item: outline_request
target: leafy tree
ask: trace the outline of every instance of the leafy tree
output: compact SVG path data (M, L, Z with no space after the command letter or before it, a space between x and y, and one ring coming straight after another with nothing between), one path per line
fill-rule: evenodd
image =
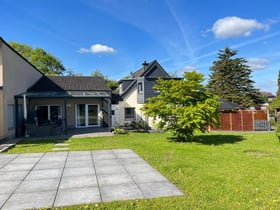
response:
M18 52L31 63L35 66L38 70L47 75L63 75L66 69L65 68L61 62L54 56L43 49L41 48L33 48L30 46L23 44L22 44L15 42L10 42L9 44Z
M147 116L152 117L159 127L167 131L171 131L180 140L191 140L194 134L194 131L206 131L208 125L217 125L219 122L219 104L216 96L212 94L202 85L203 80L203 75L194 71L192 72L186 72L184 75L184 79L180 80L170 80L158 79L158 83L154 87L155 90L159 91L159 95L156 96L149 99L142 109Z
M220 50L218 54L218 60L213 62L213 65L210 69L211 73L207 87L211 92L216 94L220 97L241 105L247 107L264 102L263 101L260 92L254 88L254 82L251 78L251 74L252 70L250 68L247 64L247 61L243 58L231 58L236 55L238 51L227 48L223 49L225 50Z
M111 80L106 76L104 76L100 70L97 69L91 73L91 76L96 77L102 77L106 82L107 86L111 88L112 90L116 90L117 89L119 85L117 81L113 80Z
M278 84L276 85L278 85L278 89L276 95L276 97L272 102L270 106L270 110L275 110L277 107L279 110L280 106L280 71L279 69L278 76L278 81L277 79Z

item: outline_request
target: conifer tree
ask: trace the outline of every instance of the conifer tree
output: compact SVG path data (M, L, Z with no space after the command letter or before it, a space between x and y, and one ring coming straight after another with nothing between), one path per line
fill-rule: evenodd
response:
M238 50L232 50L229 48L225 48L224 50L220 50L218 54L218 60L213 62L213 65L210 69L211 73L207 87L212 93L217 94L221 98L226 99L234 103L247 107L260 103L262 101L260 91L254 88L254 82L251 78L252 69L247 65L247 61L243 58L231 58L238 54Z

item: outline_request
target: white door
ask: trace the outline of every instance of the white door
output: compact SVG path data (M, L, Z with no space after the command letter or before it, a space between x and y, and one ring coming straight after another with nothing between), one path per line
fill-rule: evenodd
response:
M99 114L99 105L89 104L77 104L76 107L76 127L93 127L98 126L100 125Z

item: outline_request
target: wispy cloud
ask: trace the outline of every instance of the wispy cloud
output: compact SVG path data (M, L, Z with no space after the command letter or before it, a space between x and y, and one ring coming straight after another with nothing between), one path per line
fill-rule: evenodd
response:
M246 36L250 36L253 31L258 30L265 30L265 31L269 29L269 24L263 24L254 19L244 19L237 17L227 17L219 19L213 24L212 28L212 32L216 35L214 36L219 39L224 39L233 37Z
M193 61L195 60L194 51L191 45L189 40L185 29L186 27L182 22L178 15L168 0L166 0L166 3L168 8L176 22L183 37L184 42L188 52L188 55L191 61Z
M251 58L247 59L247 62L248 60L247 65L251 67L253 71L254 70L264 70L270 62L270 60L265 58Z
M103 53L109 54L118 52L113 48L105 45L99 44L95 44L93 45L89 48L80 48L78 52L82 54L85 53L90 53L94 54Z

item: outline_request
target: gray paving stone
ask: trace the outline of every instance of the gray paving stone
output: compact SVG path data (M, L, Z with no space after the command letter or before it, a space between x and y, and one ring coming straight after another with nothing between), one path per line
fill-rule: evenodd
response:
M19 164L9 164L0 169L0 171L15 171L26 170L30 170L34 167L35 163L31 164L33 163L21 163L23 164L17 163Z
M142 164L147 164L147 162L141 158L137 157L139 158L131 158L119 159L119 161L120 161L122 165L127 165Z
M29 171L2 171L4 172L0 172L0 180L3 181L21 180L23 180L25 176L26 176Z
M56 169L52 169L36 170L32 170L28 175L26 178L26 180L30 180L43 179L56 178L61 177L63 169L62 168L58 169L60 168Z
M96 171L96 174L111 174L122 173L126 173L126 170L122 167L124 166L118 165L108 165L104 166L97 166L95 167Z
M0 194L12 193L17 187L21 181L19 180L14 180L12 181L0 181Z
M184 195L181 191L172 184L169 182L152 182L148 183L142 183L138 184L138 186L143 193L146 199L147 198L151 198L169 196L179 196Z
M69 150L69 148L67 147L63 147L65 148L53 148L52 151L62 151Z
M19 157L34 158L40 158L46 153L27 153L23 154L20 154Z
M88 155L73 156L68 156L67 161L92 161L92 158L90 154L86 154Z
M60 189L79 188L86 187L90 187L97 186L97 181L95 176L91 175L86 175L88 176L83 176L67 177L63 177L61 180L59 188Z
M130 173L138 173L151 172L156 171L148 164L142 163L140 164L132 164L124 165L125 169Z
M6 194L0 194L0 210L1 208L8 198L9 198L10 194L10 193Z
M57 161L53 162L41 162L37 163L35 167L34 166L34 170L50 169L63 168L65 164L65 161Z
M12 195L12 196L3 207L2 210L18 210L36 208L40 208L45 207L43 208L51 207L53 204L56 193L56 191L48 191L44 192L24 193L16 193Z
M113 150L115 154L117 157L118 158L139 158L139 156L135 153L131 151L126 151L128 152L124 151L119 151Z
M95 173L93 166L92 167L88 167L74 168L65 168L63 173L63 177L76 176L90 175L94 175Z
M111 201L118 200L122 200L137 199L142 198L144 197L140 190L139 190L135 184L119 184L121 185L104 186L100 186L101 198L102 196L102 201L106 202Z
M93 151L92 154L93 160L100 160L111 159L115 159L116 157L116 155L112 152L114 151L109 150L106 150L102 151Z
M54 206L64 206L81 204L92 203L101 202L101 200L99 190L97 187L85 187L87 188L83 188L67 189L59 190L55 201Z
M34 164L40 160L40 158L38 157L31 158L24 156L22 157L20 156L16 158L9 163L14 164L19 164L26 163L30 163Z
M168 181L167 179L158 172L156 171L150 171L152 172L140 173L130 173L130 175L135 182L138 183L144 183L164 181Z
M47 179L29 180L24 180L18 188L17 187L16 193L20 193L35 192L50 191L57 190L59 183L60 178L53 178L51 179Z
M97 176L99 185L100 186L116 185L123 184L134 183L134 182L128 174L124 173L122 174L102 174Z
M121 166L121 164L119 160L117 159L106 159L104 160L95 160L94 163L96 167L105 166L110 166L117 165Z
M65 167L68 168L73 168L88 167L93 167L93 161L91 160L82 160L84 161L78 160L67 160Z
M68 155L68 159L70 157L74 157L87 156L91 156L91 151L70 151Z

